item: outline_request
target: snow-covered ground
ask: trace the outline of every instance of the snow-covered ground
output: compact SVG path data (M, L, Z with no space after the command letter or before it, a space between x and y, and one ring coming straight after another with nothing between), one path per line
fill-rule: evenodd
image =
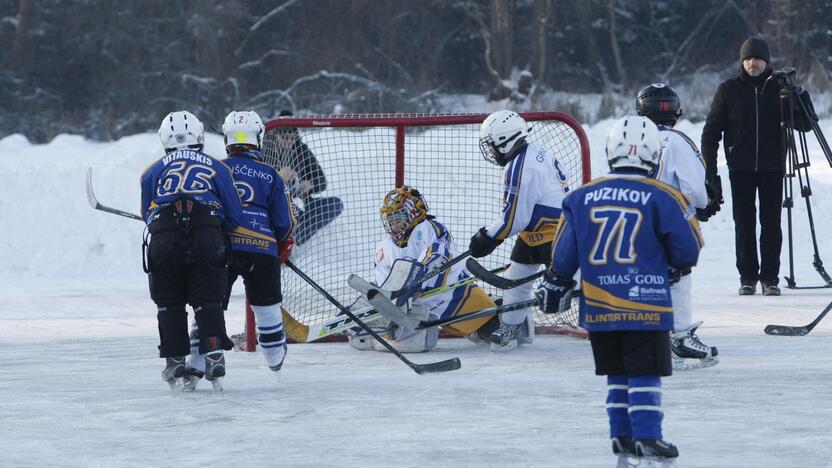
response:
M30 145L21 135L0 139L0 233L0 357L0 466L201 466L213 464L264 466L424 467L475 466L592 467L615 466L607 438L604 378L594 376L588 342L568 337L539 337L533 345L509 354L495 354L462 340L442 340L434 353L410 357L419 363L460 356L463 369L446 374L419 376L388 354L358 352L344 344L293 344L278 382L258 354L230 353L224 394L214 394L206 384L193 394L173 394L160 379L155 313L140 266L141 223L91 210L84 197L84 171L95 166L96 193L104 203L138 211L138 174L159 155L157 136L145 133L110 143L95 143L64 135L45 145ZM695 318L706 321L699 334L705 342L719 347L721 362L715 368L678 373L664 381L665 434L681 448L679 467L832 467L827 451L832 442L832 406L828 405L832 378L832 318L804 338L770 337L761 332L766 323L806 324L832 299L829 289L796 291L785 289L782 297L737 297L729 185L722 167L727 202L717 217L702 226L707 244L694 277ZM822 258L832 265L827 239L832 228L832 170L813 145L813 205ZM811 265L811 243L802 208L796 213L797 284L815 285L821 282ZM586 128L593 147L593 174L606 173L602 148L611 120ZM697 141L703 125L682 122L679 127ZM208 151L222 155L221 138L209 135ZM242 330L242 315L228 314L230 331ZM832 137L832 121L823 121L822 129ZM784 247L781 274L787 274L788 263ZM239 311L242 298L239 288L233 300Z

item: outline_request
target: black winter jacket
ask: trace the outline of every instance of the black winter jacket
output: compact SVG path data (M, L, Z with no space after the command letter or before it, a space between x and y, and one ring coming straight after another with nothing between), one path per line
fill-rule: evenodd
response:
M781 84L772 75L772 68L768 67L761 75L755 78L750 77L744 70L737 76L721 83L715 95L702 133L701 144L702 154L706 162L706 173L710 176L716 175L719 142L724 132L724 146L729 171L785 172L785 160L781 146L782 137L780 127L780 96ZM811 125L795 113L795 126L804 131L809 130Z

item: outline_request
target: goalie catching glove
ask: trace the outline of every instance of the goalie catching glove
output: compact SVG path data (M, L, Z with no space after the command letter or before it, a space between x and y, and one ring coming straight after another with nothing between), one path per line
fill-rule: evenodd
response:
M576 284L575 280L557 277L551 277L548 270L544 275L540 285L535 294L543 313L550 314L558 313L568 310L571 306L572 292Z

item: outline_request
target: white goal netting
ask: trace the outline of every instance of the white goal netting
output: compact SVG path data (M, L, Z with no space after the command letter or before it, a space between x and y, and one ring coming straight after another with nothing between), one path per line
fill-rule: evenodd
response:
M348 286L346 279L352 272L371 280L376 246L384 234L378 211L383 196L395 186L405 184L418 188L427 200L431 213L445 224L463 249L479 227L489 224L499 216L502 190L501 169L484 161L480 153L478 140L479 126L486 115L384 115L287 117L268 121L263 151L267 163L278 169L294 189L295 201L302 214L295 235L294 263L344 304L352 304L358 294ZM558 113L528 113L523 115L531 126L530 140L545 146L556 155L569 175L573 190L589 179L589 148L581 127L571 117ZM337 314L337 309L288 269L282 277L285 309L304 324L316 323ZM577 329L577 306L570 311L552 316L536 315L537 332L545 333L560 329ZM489 269L508 263L513 240L509 240L488 257L479 260ZM499 297L500 291L486 286L489 293Z

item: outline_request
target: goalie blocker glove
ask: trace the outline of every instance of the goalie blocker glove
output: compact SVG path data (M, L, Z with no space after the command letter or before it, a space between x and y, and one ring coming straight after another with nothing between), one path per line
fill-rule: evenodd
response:
M492 237L487 234L485 227L481 227L476 234L472 237L469 245L469 249L472 257L477 258L485 257L493 252L503 241Z
M547 314L552 314L562 312L568 310L571 306L572 291L576 284L575 280L557 277L551 278L548 271L544 275L540 285L535 294L543 312Z

